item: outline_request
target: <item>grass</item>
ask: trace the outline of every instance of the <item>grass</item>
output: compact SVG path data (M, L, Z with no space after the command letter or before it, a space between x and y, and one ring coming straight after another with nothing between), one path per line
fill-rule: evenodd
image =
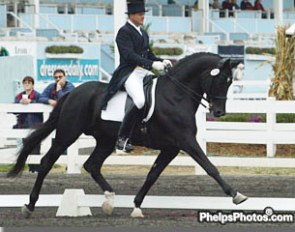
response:
M243 176L259 175L282 176L295 176L295 168L263 168L241 167L218 167L218 169L222 175L236 175ZM150 170L150 166L135 166L119 165L121 166L113 165L104 165L102 168L102 175L139 175L146 176ZM195 168L191 166L183 166L179 167L175 166L168 166L161 175L173 175L181 176L190 175L195 175ZM66 172L65 166L59 165L54 165L54 166L50 173L55 173L62 174ZM13 165L0 165L0 172L8 172ZM28 173L28 167L26 164L24 171ZM82 174L87 174L83 168L81 171Z
M266 122L266 114L260 113L262 114L256 114L238 113L229 113L219 118L216 118L212 117L209 113L207 116L207 121L213 121L232 122ZM295 123L295 114L289 113L280 113L276 115L276 119L277 123Z
M53 172L64 172L65 170L65 166L56 164L54 164L53 168ZM0 165L0 172L6 172L10 171L13 166L14 165L10 164L8 165ZM24 168L24 171L28 171L29 169L28 165L26 164Z

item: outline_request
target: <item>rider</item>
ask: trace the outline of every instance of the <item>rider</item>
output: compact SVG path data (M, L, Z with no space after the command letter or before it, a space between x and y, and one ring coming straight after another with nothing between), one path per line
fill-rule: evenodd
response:
M125 87L126 91L133 101L134 105L126 114L120 127L116 144L116 149L126 152L129 152L133 150L132 145L128 142L137 119L139 119L141 110L144 106L145 102L143 87L143 80L146 75L153 74L150 70L153 68L159 71L163 71L168 65L173 66L169 60L164 60L155 56L152 52L149 45L149 37L146 31L142 27L146 11L145 8L144 0L127 0L128 22L120 28L116 37L116 41L120 56L120 63L118 67L115 71L109 84L106 96L104 100L104 105L117 91L123 87Z

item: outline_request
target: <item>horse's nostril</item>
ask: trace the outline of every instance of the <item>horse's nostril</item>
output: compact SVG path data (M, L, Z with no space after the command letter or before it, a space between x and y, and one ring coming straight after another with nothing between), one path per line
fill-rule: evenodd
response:
M214 116L216 117L220 117L226 114L225 113L225 112L221 110L218 110L214 112Z

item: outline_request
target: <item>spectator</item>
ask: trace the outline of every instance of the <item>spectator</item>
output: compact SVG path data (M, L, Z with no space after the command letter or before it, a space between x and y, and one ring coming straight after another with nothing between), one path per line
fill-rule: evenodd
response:
M224 0L222 3L222 9L225 10L227 9L228 11L230 8L230 1L228 0Z
M28 104L37 102L41 94L34 90L34 79L30 76L25 76L22 82L23 84L24 91L18 94L15 98L15 103ZM13 128L24 129L28 128L32 128L37 125L43 122L43 114L41 113L21 113L17 114L17 124L13 126ZM39 171L39 169L40 165L33 164L29 164L29 171L33 173ZM35 154L40 154L40 144L30 153Z
M247 1L249 0L242 0L241 4L240 5L240 9L243 10L253 10L254 9L253 5L249 2Z
M199 10L198 5L198 0L196 0L194 4L194 10L197 11Z
M56 105L58 100L67 93L71 91L75 88L73 84L72 83L67 81L66 76L64 70L60 69L58 69L54 71L54 76L55 82L48 85L43 92L40 97L39 100L40 103L48 104L52 106ZM54 143L56 139L52 139L52 143ZM63 154L67 154L67 150L63 152Z
M229 11L228 14L229 17L233 17L234 15L234 10L239 9L239 6L237 5L235 0L225 0L227 1L223 1L222 5L222 9L224 10L228 10Z
M240 9L239 5L237 4L236 0L231 0L230 3L231 10L235 10Z
M233 73L233 80L239 82L237 81L242 81L244 76L244 67L245 67L243 63L239 63ZM234 93L241 93L243 90L243 85L241 84L235 84L236 89L234 89Z
M212 6L213 9L220 9L218 10L222 9L222 7L219 1L220 0L214 0Z
M48 85L45 89L41 95L38 102L51 105L51 106L55 106L58 100L64 95L68 92L72 91L75 88L73 84L67 81L66 76L64 70L60 69L58 69L54 71L54 76L55 82Z
M256 0L254 6L254 10L259 10L264 12L265 10L262 4L262 0Z

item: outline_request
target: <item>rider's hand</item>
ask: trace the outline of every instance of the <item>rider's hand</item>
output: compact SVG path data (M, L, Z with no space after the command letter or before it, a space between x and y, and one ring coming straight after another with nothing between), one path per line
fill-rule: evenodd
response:
M163 59L163 62L167 68L173 67L172 66L172 62L169 60L165 59L164 61Z
M153 68L159 71L163 71L165 68L166 67L164 63L160 61L154 61L152 65L152 69Z

